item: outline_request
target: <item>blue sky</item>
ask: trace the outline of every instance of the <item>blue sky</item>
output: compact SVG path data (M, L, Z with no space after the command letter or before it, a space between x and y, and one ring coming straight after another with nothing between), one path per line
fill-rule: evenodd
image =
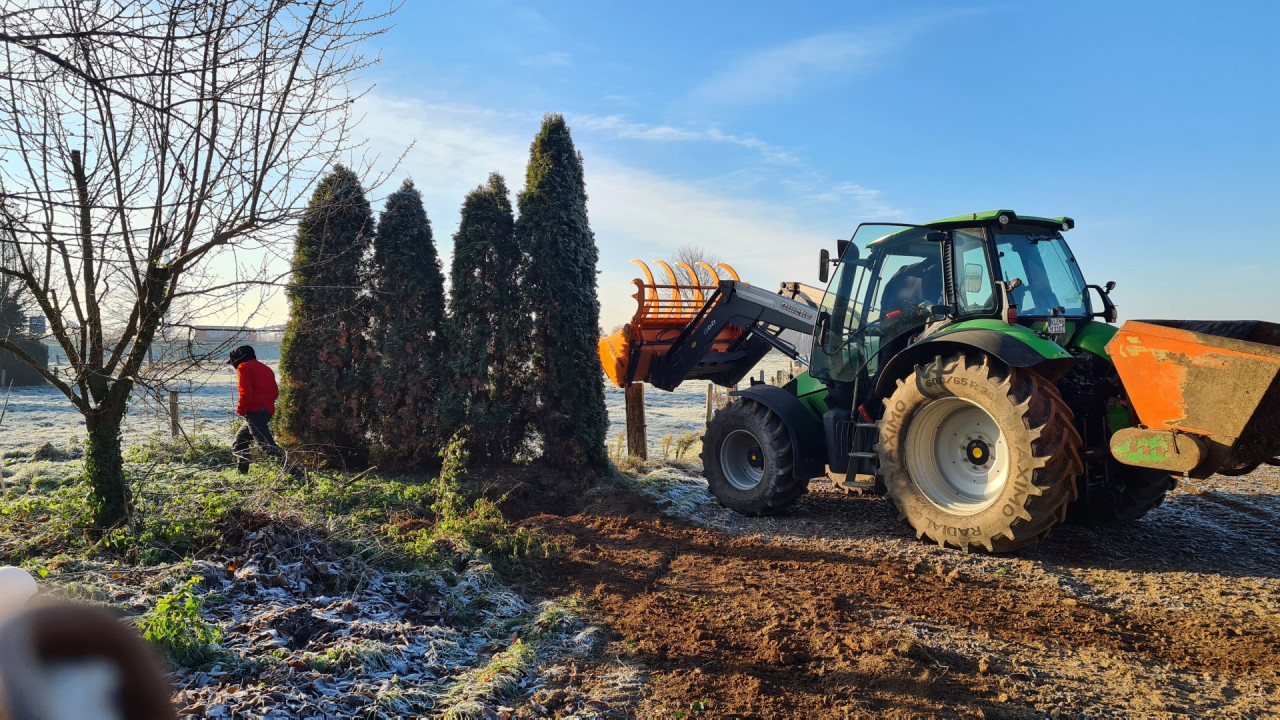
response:
M410 175L423 192L446 267L463 195L497 169L516 192L522 185L529 144L545 111L565 113L585 162L591 220L600 249L602 323L606 329L625 321L632 310L629 258L664 258L682 243L698 244L738 268L744 279L771 289L784 279L816 283L816 253L867 220L922 221L978 210L1009 208L1025 214L1074 216L1078 224L1068 237L1090 282L1114 280L1122 317L1280 318L1280 2L1102 2L989 4L829 3L440 3L409 0L378 44L383 62L365 75L377 86L358 106L366 116L358 130L385 170L411 141L415 143L376 198Z

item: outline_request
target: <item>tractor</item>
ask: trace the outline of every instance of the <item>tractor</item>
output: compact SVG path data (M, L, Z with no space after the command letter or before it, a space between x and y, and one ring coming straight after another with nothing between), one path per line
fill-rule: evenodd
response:
M686 379L703 379L734 388L771 349L809 365L783 386L751 382L707 423L701 455L706 481L720 503L748 515L780 514L794 504L814 478L826 477L846 491L887 495L918 538L961 549L1009 552L1036 542L1061 522L1126 523L1158 507L1179 478L1248 472L1262 462L1280 463L1280 325L1257 321L1131 321L1118 329L1112 283L1088 284L1063 235L1076 225L1069 217L1043 218L998 209L921 224L863 223L831 253L820 250L818 275L826 291L787 281L776 294L741 281L729 267L667 270L667 283L636 279L638 309L632 321L599 344L604 371L619 386L643 380L668 391Z

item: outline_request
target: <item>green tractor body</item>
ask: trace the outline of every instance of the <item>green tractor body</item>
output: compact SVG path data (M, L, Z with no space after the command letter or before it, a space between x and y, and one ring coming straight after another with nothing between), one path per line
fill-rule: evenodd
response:
M812 333L811 368L783 386L754 385L734 394L742 408L713 419L705 436L703 460L710 485L723 502L748 514L780 512L796 499L809 478L826 476L845 490L887 493L919 537L965 549L1011 550L1036 541L1069 515L1083 521L1131 521L1159 503L1175 481L1166 473L1122 465L1102 451L1112 433L1132 423L1121 386L1110 366L1106 346L1114 332L1115 309L1104 287L1087 285L1062 234L1074 226L1072 219L1028 217L1002 210L950 218L921 225L863 224L833 262L823 253L821 275L833 267ZM739 451L748 454L745 463L733 460Z
M1280 326L1259 322L1204 323L1169 321L1118 337L1112 287L1087 284L1063 235L1075 226L1071 218L1030 217L1001 209L921 224L864 224L838 246L836 260L821 250L819 277L828 284L820 299L787 282L777 296L734 280L720 280L706 301L657 346L643 341L644 323L667 322L688 306L673 273L665 306L641 280L637 319L601 344L601 358L619 385L644 379L665 390L692 376L734 386L771 347L800 359L806 354L781 340L784 328L810 336L809 369L782 386L755 384L732 393L733 400L712 418L704 435L702 459L709 487L723 504L747 514L782 513L804 493L811 478L825 477L846 490L887 494L919 538L967 550L1011 551L1035 542L1064 520L1111 524L1135 520L1160 504L1176 482L1170 468L1201 477L1225 467L1245 470L1280 453L1280 433L1270 432L1280 398ZM1138 392L1150 418L1162 412L1159 429L1141 423L1110 354L1120 348L1133 387L1174 380L1191 369L1149 360L1171 354L1157 341L1195 356L1194 373L1217 372L1230 384L1243 373L1268 372L1247 410L1217 414L1201 380L1190 411Z

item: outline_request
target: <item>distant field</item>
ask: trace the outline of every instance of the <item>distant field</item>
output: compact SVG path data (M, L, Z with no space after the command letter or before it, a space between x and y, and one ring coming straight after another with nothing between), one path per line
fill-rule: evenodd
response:
M62 394L52 387L26 388L14 387L7 412L0 426L0 451L48 443L59 446L84 438L84 422ZM231 433L236 395L234 370L227 364L212 364L191 373L173 388L180 392L180 414L183 429ZM646 419L650 449L656 451L663 436L701 431L704 426L707 381L688 382L669 393L646 386ZM148 393L139 390L133 397L124 430L126 444L135 443L155 432L168 432L169 422L163 405ZM605 381L605 396L610 422L608 438L611 443L625 429L624 392ZM757 366L755 373L763 369L771 379L778 370L787 371L790 361L784 356L773 352ZM279 343L254 343L258 357L274 370L278 370Z

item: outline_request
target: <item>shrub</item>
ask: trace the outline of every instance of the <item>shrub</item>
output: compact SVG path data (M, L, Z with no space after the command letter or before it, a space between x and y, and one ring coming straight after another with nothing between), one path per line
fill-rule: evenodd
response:
M320 181L299 224L295 242L293 273L286 290L290 306L289 319L281 345L281 393L274 425L282 440L312 449L329 464L362 465L367 459L367 441L359 410L368 393L367 358L368 344L363 334L368 319L362 291L362 265L374 231L372 212L356 174L341 164Z
M516 240L529 260L525 295L534 317L533 384L539 401L536 423L543 445L543 458L569 471L558 475L573 490L589 484L609 466L605 446L607 419L597 346L599 331L599 305L596 295L597 246L588 222L582 161L562 115L548 114L532 144L525 186L519 197L520 217L516 224Z
M472 454L489 461L508 462L523 452L529 437L532 401L531 374L531 313L525 296L527 260L514 235L514 217L504 177L493 172L486 185L471 191L464 201L459 228L455 235L451 275L448 365L451 379L441 401L441 417L453 428L466 428Z
M439 451L440 428L436 420L437 396L442 383L440 369L443 365L441 335L445 309L442 272L421 195L407 179L401 187L389 196L379 222L374 247L371 308L374 346L377 356L370 373L372 388L365 407L366 423L378 443L381 457L394 465L435 458Z
M176 665L190 667L205 664L221 657L222 652L218 645L222 637L221 630L202 619L203 598L194 594L193 589L205 579L196 575L170 593L160 598L154 607L141 617L139 624L145 639L154 644Z

